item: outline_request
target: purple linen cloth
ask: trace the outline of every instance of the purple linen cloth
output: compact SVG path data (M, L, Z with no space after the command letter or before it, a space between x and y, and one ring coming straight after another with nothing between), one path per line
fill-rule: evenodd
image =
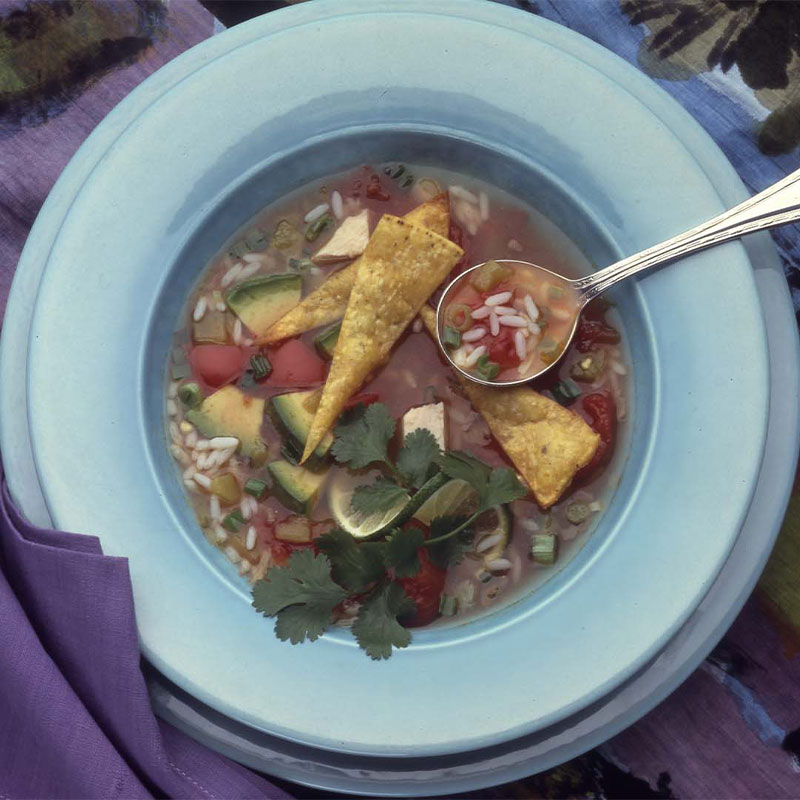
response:
M181 798L283 798L289 796L248 770L213 753L153 716L141 669L132 593L126 559L103 556L96 537L38 529L27 523L13 507L4 486L0 508L0 798L147 798L158 796Z

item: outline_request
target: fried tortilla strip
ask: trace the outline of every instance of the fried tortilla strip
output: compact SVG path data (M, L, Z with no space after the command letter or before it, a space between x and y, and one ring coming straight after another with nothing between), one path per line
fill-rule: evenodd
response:
M371 372L388 360L392 347L432 293L440 284L463 255L462 249L447 239L427 229L390 215L384 215L372 235L364 253L342 323L330 370L305 446L303 461L311 454L339 416L348 400L360 387Z
M592 459L600 441L599 435L577 414L525 386L495 388L477 384L459 375L463 387L474 408L483 416L493 434L529 485L538 503L546 509L559 499L578 471ZM419 313L431 335L435 337L436 314L429 306L425 304Z
M341 319L345 311L361 260L360 258L348 266L336 272L324 283L279 320L261 337L257 340L257 344L267 344L298 335L304 332ZM403 219L413 224L427 228L444 237L448 237L449 227L449 198L447 193L443 192L431 200L422 204L404 216Z

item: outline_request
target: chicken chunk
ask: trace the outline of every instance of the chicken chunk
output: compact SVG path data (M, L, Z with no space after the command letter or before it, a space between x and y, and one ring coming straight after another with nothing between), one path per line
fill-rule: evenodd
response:
M365 209L358 214L345 218L332 237L310 260L319 265L326 265L354 259L358 257L363 253L369 239L369 211Z

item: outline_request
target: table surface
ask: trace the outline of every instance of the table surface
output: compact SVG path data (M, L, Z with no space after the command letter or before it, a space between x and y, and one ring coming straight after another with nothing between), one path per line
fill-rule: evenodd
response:
M795 492L774 552L756 590L726 636L698 670L664 702L635 725L597 749L556 768L517 783L475 793L474 797L748 797L757 798L800 797L800 491ZM50 188L78 146L114 105L150 73L186 49L223 28L289 4L267 0L174 0L169 5L156 2L26 3L19 0L0 0L0 40L15 42L16 59L0 61L0 314L27 234ZM796 167L800 131L800 3L747 3L647 0L593 0L589 14L589 0L496 0L569 26L633 61L685 105L715 138L751 190L756 191ZM795 265L800 236L787 228L775 234L796 306L800 297L800 272ZM307 789L296 789L298 796L322 796Z

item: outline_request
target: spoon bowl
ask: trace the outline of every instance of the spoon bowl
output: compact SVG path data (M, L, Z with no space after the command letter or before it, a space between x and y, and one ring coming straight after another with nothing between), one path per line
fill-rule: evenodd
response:
M751 233L800 220L800 169L795 171L746 201L699 225L583 278L571 279L529 262L510 259L486 262L467 269L447 286L438 304L436 330L439 347L452 366L467 379L487 386L512 386L526 383L546 373L558 363L568 349L577 329L580 312L586 304L617 283L633 275L667 264L690 254ZM475 294L461 297L474 272L491 264L498 265L497 269L507 268L507 276L496 282L497 293L484 299L485 305L476 305ZM513 370L489 361L488 356L503 327L515 328L513 339L519 366ZM536 291L542 285L563 292L562 296L551 295L555 308L550 308L548 296ZM464 325L454 314L454 306L463 306ZM542 312L534 297L549 311L546 319L540 319ZM515 279L513 292L506 279L513 273ZM490 325L470 323L488 318ZM516 306L502 306L510 301ZM531 350L540 357L529 356Z

